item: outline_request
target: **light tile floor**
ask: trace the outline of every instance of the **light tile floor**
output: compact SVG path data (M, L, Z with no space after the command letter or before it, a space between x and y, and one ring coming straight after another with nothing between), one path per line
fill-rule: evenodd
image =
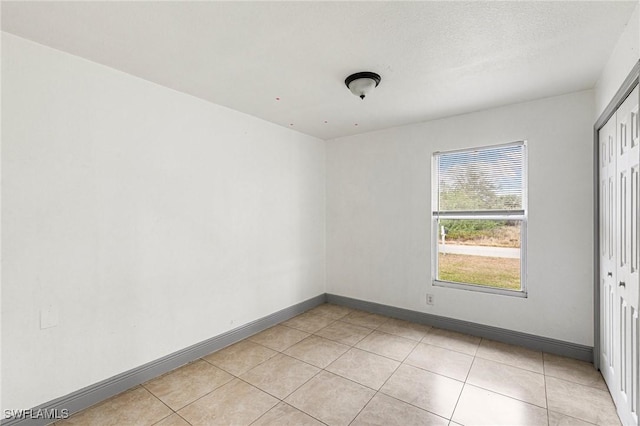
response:
M439 425L620 425L614 406L601 375L588 363L475 337L333 305L325 304L244 340L134 388L56 424L61 425L157 425L165 426L204 425Z

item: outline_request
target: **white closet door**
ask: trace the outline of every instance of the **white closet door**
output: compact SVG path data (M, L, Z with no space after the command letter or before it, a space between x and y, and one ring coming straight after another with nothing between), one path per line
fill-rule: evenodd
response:
M616 389L616 354L619 343L617 339L619 335L616 331L618 318L616 300L616 276L617 272L616 257L617 240L616 211L616 161L617 155L616 118L615 113L599 132L599 156L600 206L599 210L600 230L600 303L601 309L600 322L601 362L600 369L610 389Z
M620 349L617 355L619 366L616 370L618 395L614 395L623 425L638 425L638 410L640 403L639 391L640 343L639 318L638 309L640 300L638 267L640 267L638 249L639 231L638 210L639 184L640 140L638 132L638 87L625 100L616 113L616 129L618 144L617 148L618 152L616 163L617 187L617 268L616 273L617 289L616 308L618 316L618 338L613 338L620 341Z

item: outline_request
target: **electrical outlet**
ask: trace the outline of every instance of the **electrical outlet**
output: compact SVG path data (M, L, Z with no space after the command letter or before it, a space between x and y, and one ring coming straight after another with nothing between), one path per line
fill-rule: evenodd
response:
M426 301L427 305L434 305L434 295L432 294L426 294Z

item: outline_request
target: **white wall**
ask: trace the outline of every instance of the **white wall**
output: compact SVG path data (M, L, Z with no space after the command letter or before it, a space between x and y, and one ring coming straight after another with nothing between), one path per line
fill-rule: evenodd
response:
M30 408L325 292L325 142L239 113L5 33L2 42L2 240L3 252L2 285L2 369L3 409ZM58 313L58 326L40 330L40 311L50 306Z
M595 86L595 113L596 119L600 116L634 66L640 58L640 3L636 7L617 43Z
M592 214L592 154L593 90L459 116L328 141L327 148L327 292L340 295L538 335L586 345L593 345ZM528 139L529 195L528 247L528 298L502 296L431 286L431 204L431 158L434 151L498 144ZM435 306L426 306L425 293L435 294Z

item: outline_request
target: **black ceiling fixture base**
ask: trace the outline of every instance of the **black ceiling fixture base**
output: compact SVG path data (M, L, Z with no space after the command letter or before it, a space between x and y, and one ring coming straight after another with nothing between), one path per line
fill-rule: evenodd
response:
M379 74L371 72L359 72L353 74L349 76L345 79L345 84L348 88L351 82L358 79L363 78L368 78L374 80L376 83L376 87L378 86L381 80L381 78Z

